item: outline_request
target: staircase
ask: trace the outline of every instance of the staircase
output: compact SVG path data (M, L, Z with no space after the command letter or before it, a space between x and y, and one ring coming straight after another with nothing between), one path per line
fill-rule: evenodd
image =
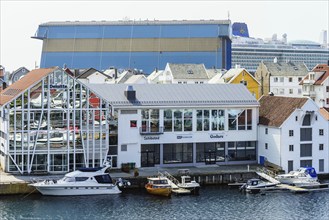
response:
M173 176L166 171L164 171L164 173L159 172L158 171L159 175L166 177L169 181L169 183L173 189L175 189L179 188L178 185L180 182Z
M274 178L275 174L275 173L265 168L258 168L256 172L257 174L258 175L267 180L271 182L271 183L280 184L280 182Z

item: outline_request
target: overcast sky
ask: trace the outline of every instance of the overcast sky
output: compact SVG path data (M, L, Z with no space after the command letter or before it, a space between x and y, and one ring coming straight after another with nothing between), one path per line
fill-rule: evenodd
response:
M287 33L288 41L295 40L310 40L319 42L320 32L329 29L329 0L319 0L287 1L279 0L271 1L265 0L246 1L248 0L214 1L176 1L172 0L162 1L109 1L105 0L99 1L81 1L76 0L68 1L61 1L37 0L33 1L25 0L0 0L0 30L1 34L0 43L0 64L6 68L6 71L13 71L23 66L31 70L34 69L35 63L39 66L42 47L42 41L31 38L37 30L39 24L51 21L63 21L120 20L127 18L134 20L144 19L170 20L213 19L217 20L228 19L228 14L232 22L244 22L248 24L249 32L250 36L260 38L267 38L276 33L280 40L283 33Z

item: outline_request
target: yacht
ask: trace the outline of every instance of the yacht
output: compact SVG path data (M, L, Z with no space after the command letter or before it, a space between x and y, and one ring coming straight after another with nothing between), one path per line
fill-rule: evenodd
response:
M280 183L285 184L297 186L301 187L306 186L316 186L321 184L318 181L317 173L313 167L302 167L294 171L292 171L287 174L285 174L277 175L276 178Z
M114 182L109 173L105 171L112 166L106 166L102 168L84 168L66 174L62 179L58 180L46 180L30 184L30 185L35 187L42 195L62 196L83 195L87 195L110 194L117 194L122 193L118 187L123 185L123 181ZM124 182L125 185L130 185L130 182Z
M155 195L170 197L172 192L172 188L167 178L163 176L158 176L156 177L149 177L147 178L148 182L145 186L146 189L148 193Z
M191 194L199 194L200 184L196 182L197 181L191 179L191 177L187 175L183 175L182 177L181 175L181 182L176 185L180 188L189 190Z
M266 189L275 187L278 183L267 182L259 179L250 179L240 187L240 191L251 193L259 193L262 189Z

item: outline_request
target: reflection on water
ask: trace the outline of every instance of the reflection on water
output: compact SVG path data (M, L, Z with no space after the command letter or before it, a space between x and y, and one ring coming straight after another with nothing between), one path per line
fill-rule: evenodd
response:
M6 196L1 198L0 203L0 213L1 219L109 219L248 219L322 219L329 219L329 191L316 192L303 194L295 194L288 192L273 192L262 195L243 194L235 189L229 189L225 187L213 186L208 186L200 189L200 195L176 196L174 195L170 198L154 196L146 193L145 189L137 190L130 190L118 195L86 196L54 197L37 195L21 196Z

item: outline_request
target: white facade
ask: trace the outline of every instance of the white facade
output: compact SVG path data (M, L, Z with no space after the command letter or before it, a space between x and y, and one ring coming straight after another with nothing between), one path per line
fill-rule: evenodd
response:
M271 76L270 79L270 92L277 96L294 97L302 97L302 86L300 85L299 84L302 79L302 77L294 76Z
M319 109L312 100L308 100L301 109L296 109L284 122L280 127L272 127L264 125L259 125L258 136L258 153L260 157L263 156L270 162L279 165L287 172L294 170L302 166L312 166L316 169L318 173L329 173L329 166L328 162L329 158L328 143L328 121L319 113ZM307 135L301 134L301 129L311 129L311 137L307 139ZM310 125L302 125L306 114L310 114ZM312 152L302 152L302 145L308 145L309 150ZM300 140L303 138L308 140Z

